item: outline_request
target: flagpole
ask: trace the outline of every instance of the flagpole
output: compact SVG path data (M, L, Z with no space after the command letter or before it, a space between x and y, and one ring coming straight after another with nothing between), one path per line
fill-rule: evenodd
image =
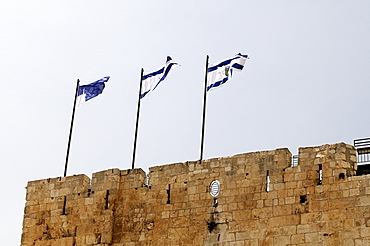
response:
M200 165L202 162L203 158L203 154L204 138L205 126L206 108L207 90L207 83L208 67L209 57L207 54L206 59L206 67L205 76L204 93L203 110L202 130L201 139L200 157Z
M135 165L136 147L137 142L138 128L140 112L141 93L142 87L142 83L144 70L142 67L141 71L140 82L139 90L138 101L137 109L136 124L135 131L134 142L133 151L132 164L132 168L133 170Z
M79 83L80 83L79 79L77 80L75 96L74 101L72 115L70 127L69 137L67 149L65 164L64 173L64 177L66 177L67 171L68 162L70 147L72 134L74 119L76 104L78 91L79 87Z

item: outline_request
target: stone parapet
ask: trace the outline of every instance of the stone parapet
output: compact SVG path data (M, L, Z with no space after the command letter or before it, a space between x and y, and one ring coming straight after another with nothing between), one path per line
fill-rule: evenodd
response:
M299 148L298 166L291 166L291 154L288 149L281 149L241 154L230 157L218 158L196 162L179 163L154 167L150 168L148 182L145 172L140 169L127 170L111 169L94 173L91 179L83 175L32 181L28 183L22 237L22 246L38 245L77 246L170 245L342 245L370 245L370 175L356 176L356 153L354 147L343 143L315 147ZM210 193L210 185L214 180L219 180L219 194L214 198Z

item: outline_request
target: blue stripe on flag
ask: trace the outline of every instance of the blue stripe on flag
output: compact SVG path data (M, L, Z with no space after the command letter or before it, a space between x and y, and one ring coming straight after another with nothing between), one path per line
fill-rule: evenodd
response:
M219 63L208 68L208 72L213 72L211 71L218 70L216 69L227 65L231 63L231 61L240 58L238 57L233 57L235 58L228 59Z
M241 70L245 67L244 66L237 63L235 63L232 65L232 69L233 68Z
M105 84L104 83L108 81L110 77L111 76L107 76L87 85L85 85L79 86L78 91L78 96L85 94L85 101L87 101L97 96L102 93L104 88L105 88Z
M164 69L164 67L162 67L162 68L156 71L143 76L143 81L149 78L160 74L163 73Z
M212 84L207 87L207 91L208 91L213 88L217 88L217 87L222 85L226 83L229 79L228 77L224 78L223 80L216 82Z
M175 63L170 63L168 67L167 65L167 67L162 78L161 78L153 89L154 91L160 83L165 79L172 68L173 65L178 65Z
M150 92L150 90L149 90L145 92L140 95L140 99L144 97L144 96Z
M156 88L167 76L170 71L174 66L179 64L172 62L171 63L172 59L170 56L167 56L166 63L163 67L154 72L144 75L142 81L143 84L142 89L140 96L140 99L144 98L148 93Z
M237 71L241 71L244 67L245 60L248 58L248 55L243 55L239 53L232 58L226 59L215 64L210 64L210 66L207 71L207 77L208 75L207 84L207 91L212 90L210 89L216 88L224 84L230 80L234 69Z

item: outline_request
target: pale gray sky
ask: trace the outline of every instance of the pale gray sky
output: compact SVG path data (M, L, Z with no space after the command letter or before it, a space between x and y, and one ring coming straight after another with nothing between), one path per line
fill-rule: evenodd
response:
M210 92L208 98L205 150L204 158L234 155L240 153L288 147L294 155L299 147L341 142L352 144L354 138L370 137L369 95L370 21L370 1L248 1L244 0L226 1L97 1L3 0L0 9L0 160L1 166L0 239L2 245L19 245L20 240L27 181L62 176L63 172L76 79L86 84L106 76L111 76L102 95L86 103L76 111L68 174L88 174L110 168L130 169L140 72L142 66L147 73L163 66L168 54L180 64L157 89L146 96L142 102L136 167L146 170L151 166L199 159L199 155L205 58L208 53L211 63L242 53L250 56L242 73L234 73L233 81L221 88Z

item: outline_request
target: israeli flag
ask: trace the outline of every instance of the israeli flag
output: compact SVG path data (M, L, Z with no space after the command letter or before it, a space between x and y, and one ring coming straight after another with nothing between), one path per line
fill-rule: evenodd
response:
M142 88L140 97L141 99L145 97L149 92L155 90L155 89L167 76L171 69L179 65L178 63L173 62L171 57L167 55L167 60L165 66L155 71L148 74L143 75L142 82Z
M246 59L249 59L247 55L243 55L239 53L235 57L220 61L220 62L212 64L209 64L208 68L207 81L207 91L209 91L219 87L223 85L228 82L231 78L232 76L233 70L240 71L244 68L244 66Z
M97 96L102 93L104 88L105 88L105 82L107 82L109 80L110 76L107 76L87 85L85 85L79 86L77 96L77 106L79 106L86 102L87 101Z

